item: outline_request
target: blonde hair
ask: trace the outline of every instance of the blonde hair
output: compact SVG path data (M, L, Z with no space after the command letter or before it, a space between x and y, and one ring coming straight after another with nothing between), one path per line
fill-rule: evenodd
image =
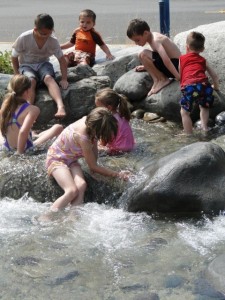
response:
M99 107L94 109L88 114L85 123L87 127L86 131L89 137L92 140L96 138L103 141L103 142L107 144L108 143L117 135L118 126L117 121L112 114L107 108Z
M123 117L128 121L130 121L131 117L131 115L130 111L128 107L128 101L126 96L118 93L110 88L105 88L103 89L98 91L95 96L95 99L107 108L110 106L111 106L114 111L117 109L121 117Z
M0 128L2 135L6 135L8 124L9 123L11 119L13 114L16 110L19 105L26 102L26 100L22 98L23 93L31 87L31 82L29 78L27 76L19 74L12 77L9 83L8 88L8 93L5 95L1 109Z

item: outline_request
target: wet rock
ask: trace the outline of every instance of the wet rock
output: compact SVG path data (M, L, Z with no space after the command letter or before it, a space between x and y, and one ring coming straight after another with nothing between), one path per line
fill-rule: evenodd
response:
M158 249L164 245L167 245L167 241L165 239L161 238L155 238L151 239L146 245L143 246L146 248L150 251L153 251Z
M173 288L180 287L185 283L185 279L182 277L178 275L168 275L165 280L165 283L164 284L166 288Z
M160 118L160 116L154 113L146 112L144 115L143 120L146 121L152 121Z
M134 297L133 300L160 300L159 296L155 293L151 293L149 294L141 294Z
M60 285L68 281L71 281L75 279L75 278L79 276L79 272L75 270L76 271L72 271L60 277L56 278L50 281L52 282L48 283L51 285Z
M20 257L13 260L13 262L15 265L22 266L35 266L39 264L40 260L40 259L34 257L28 256L24 256L26 257Z
M225 111L224 111L220 113L216 116L215 121L215 123L219 126L221 126L225 124Z
M209 265L207 274L209 279L210 279L216 288L225 294L225 254L222 254L214 259Z
M148 288L149 287L143 284L140 284L136 283L138 284L128 285L121 287L121 290L128 292L140 290L144 290Z
M206 279L202 278L196 280L194 284L195 284L194 290L194 294L198 294L206 298L203 299L208 299L205 297L210 297L208 298L212 299L210 298L223 300L225 299L225 295L218 291L214 289L214 288Z
M225 178L225 153L221 147L212 143L206 142L198 142L185 147L163 158L146 163L145 159L139 166L143 171L147 178L141 185L132 192L128 200L127 206L128 210L133 212L142 211L161 214L166 213L167 215L172 214L176 216L199 214L202 212L210 214L214 213L218 214L220 210L224 210ZM218 192L215 198L215 187Z
M131 113L131 115L133 118L142 119L144 116L145 112L146 111L142 109L138 109L134 111Z
M0 166L0 198L9 197L15 199L19 199L26 194L30 197L39 202L51 202L58 198L63 192L56 182L52 177L48 177L45 167L45 163L47 148L43 154L23 155L20 156L14 155L5 156L1 153ZM110 180L110 178L99 177L96 179L88 173L89 171L84 163L83 169L86 181L87 181L88 188L85 194L85 202L90 202L105 203L106 201L112 204L115 204L117 200L122 193L123 189L123 185L120 180ZM80 165L83 165L82 160ZM118 186L118 182L121 184Z

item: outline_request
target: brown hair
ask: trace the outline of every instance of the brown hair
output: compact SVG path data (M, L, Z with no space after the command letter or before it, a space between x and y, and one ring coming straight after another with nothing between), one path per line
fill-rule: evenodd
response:
M8 93L5 95L1 109L0 128L2 135L6 135L8 124L9 123L11 119L13 114L16 110L19 105L26 102L27 101L22 98L23 93L31 87L31 83L30 79L26 76L20 74L12 77L9 83L8 89Z
M205 39L204 35L199 32L198 32L193 31L189 33L186 40L186 44L189 46L190 50L196 51L200 51L204 50L204 47Z
M93 11L89 9L84 9L86 10L82 10L79 15L79 20L81 16L86 17L87 17L91 18L94 23L95 23L96 19L96 15Z
M37 29L41 29L45 28L46 29L53 30L54 28L54 22L51 16L45 13L44 13L37 15L37 16L34 22L35 26Z
M103 142L107 144L108 143L117 135L118 126L117 121L113 116L111 112L106 108L100 107L93 109L88 115L85 122L87 128L86 130L89 137L92 141L95 137L96 138L103 141Z
M128 101L126 96L118 93L115 91L109 88L105 88L103 89L98 91L95 96L95 99L107 108L110 106L111 106L114 111L117 109L121 117L124 117L128 122L131 118L131 116L130 111L128 107Z
M145 21L141 19L134 19L132 20L131 20L128 26L127 32L127 36L131 39L134 35L143 35L144 31L149 31L150 33L150 28L146 21Z

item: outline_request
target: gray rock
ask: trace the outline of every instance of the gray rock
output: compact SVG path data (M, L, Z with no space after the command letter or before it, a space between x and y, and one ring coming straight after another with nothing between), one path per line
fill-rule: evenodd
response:
M199 279L195 281L195 283L194 294L198 294L203 296L204 298L201 299L217 299L224 300L225 298L224 294L223 294L215 289L214 288L207 280L203 278L199 278Z
M223 125L225 125L225 111L223 111L217 115L215 119L215 123L220 126Z
M126 95L131 102L134 101L139 101L143 100L146 96L151 88L153 82L151 78L148 74L147 72L136 72L134 69L129 71L119 78L116 82L113 88L116 91L121 94L122 94Z
M100 64L94 65L93 69L97 74L99 76L107 76L110 78L111 82L111 87L113 87L116 81L124 74L132 69L136 66L140 64L137 54L131 54L133 55L129 55L117 58L116 59L112 61L108 61Z
M180 287L184 284L185 280L184 278L178 275L168 275L165 280L165 284L164 282L166 288L173 288Z
M225 284L224 286L225 280L225 254L223 254L217 257L209 264L207 273L208 277L212 282L216 288L225 294Z
M144 160L139 164L147 178L144 182L129 195L129 199L127 205L127 209L132 212L143 211L151 213L170 214L181 216L182 214L187 215L199 214L203 212L210 214L217 213L225 207L224 201L225 187L225 154L222 148L212 143L206 142L198 142L184 147L177 151L158 160L148 162ZM217 191L217 195L215 198L215 186Z
M14 199L18 199L22 197L26 194L31 197L36 201L41 202L53 201L63 194L61 189L53 178L47 176L45 165L46 149L43 149L42 153L35 153L31 155L20 155L22 156L15 155L7 156L1 153L0 166L0 198L9 197ZM123 185L120 181L112 180L102 177L95 179L89 174L86 165L82 166L83 171L87 182L88 188L85 194L85 202L92 202L105 203L106 201L114 205L122 193L123 189ZM83 165L82 160L80 165Z
M87 115L95 106L95 95L98 89L110 86L110 81L109 77L105 76L91 76L93 77L86 78L70 84L67 90L61 90L64 103L67 112L67 116L64 120L65 123L71 123L85 115ZM56 112L56 105L48 93L47 89L38 89L36 96L36 100L35 104L40 108L41 112L35 124L36 127L46 125L53 119Z

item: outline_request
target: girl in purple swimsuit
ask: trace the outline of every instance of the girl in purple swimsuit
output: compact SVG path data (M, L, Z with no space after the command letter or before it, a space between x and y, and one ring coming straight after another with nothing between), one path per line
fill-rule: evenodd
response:
M36 140L33 142L32 140L31 129L38 116L40 113L40 109L36 106L32 105L27 102L30 94L31 82L29 78L25 76L20 74L12 77L9 84L9 88L8 92L5 97L0 111L0 128L3 141L2 145L0 146L2 150L9 152L15 152L18 154L22 154L29 151L34 149L35 146L39 146L45 142L60 134L64 128L62 126L57 124L53 126L49 129L40 133Z

